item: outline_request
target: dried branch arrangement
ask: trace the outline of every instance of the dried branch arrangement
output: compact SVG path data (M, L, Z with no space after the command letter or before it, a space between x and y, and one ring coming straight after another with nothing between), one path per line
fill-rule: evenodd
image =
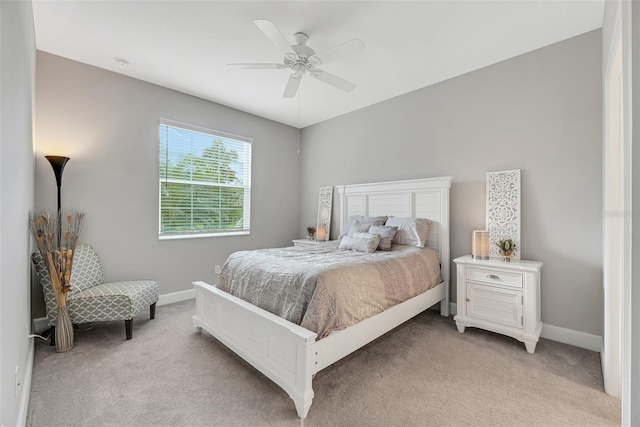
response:
M76 212L67 215L63 220L64 226L60 225L60 229L65 232L60 234L60 242L58 242L58 227L57 220L45 212L30 213L29 227L37 243L38 249L47 264L52 287L58 307L65 307L67 294L71 289L70 283L73 255L84 220L85 214Z

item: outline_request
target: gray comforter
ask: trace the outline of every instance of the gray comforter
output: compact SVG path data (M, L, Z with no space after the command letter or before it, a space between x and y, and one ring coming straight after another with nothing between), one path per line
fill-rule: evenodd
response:
M236 252L229 257L222 269L217 286L220 289L312 331L317 333L319 340L333 332L347 327L428 290L440 282L439 263L435 252L428 248L422 249L410 246L394 245L391 251L370 253L337 250L337 246L333 241L314 245Z

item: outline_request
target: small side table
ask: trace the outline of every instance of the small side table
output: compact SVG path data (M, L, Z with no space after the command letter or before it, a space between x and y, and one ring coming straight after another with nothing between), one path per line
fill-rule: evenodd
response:
M543 264L537 261L515 260L504 262L497 258L486 260L477 260L468 255L453 260L457 266L457 314L454 318L458 331L462 334L466 327L476 327L506 335L525 343L528 352L533 354L543 328L540 311L540 270Z

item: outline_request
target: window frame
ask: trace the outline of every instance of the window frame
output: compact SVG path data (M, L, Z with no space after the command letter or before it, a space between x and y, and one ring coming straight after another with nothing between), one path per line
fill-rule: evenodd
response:
M158 125L158 156L157 160L158 170L158 240L169 240L214 237L235 236L250 235L252 171L253 154L252 149L253 139L248 137L168 119L160 118ZM245 150L249 149L249 154L243 153L243 158L249 162L243 162L243 176L248 176L241 185L235 185L224 183L211 183L211 186L221 187L244 188L243 209L243 221L244 225L242 230L233 230L194 232L193 230L176 233L162 233L162 195L163 183L170 181L161 169L162 143L162 126L175 128L187 131L206 135L215 138L229 139L244 143ZM193 183L195 181L180 179L172 179L171 182ZM208 185L201 182L195 182L198 185Z

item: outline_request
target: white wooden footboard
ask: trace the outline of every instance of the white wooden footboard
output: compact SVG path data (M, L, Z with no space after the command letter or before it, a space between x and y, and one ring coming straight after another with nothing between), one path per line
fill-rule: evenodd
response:
M297 413L302 418L306 417L314 394L312 388L312 368L308 365L313 363L309 347L315 342L316 334L310 331L203 282L193 282L196 292L196 313L193 317L194 327L204 329L286 391L295 403Z
M194 282L196 293L196 313L193 317L194 327L204 329L269 378L287 392L294 402L298 416L305 419L313 400L312 379L314 374L332 364L435 304L441 301L441 307L448 307L449 282L443 282L428 291L316 342L316 334L203 282ZM445 316L449 312L440 311Z

